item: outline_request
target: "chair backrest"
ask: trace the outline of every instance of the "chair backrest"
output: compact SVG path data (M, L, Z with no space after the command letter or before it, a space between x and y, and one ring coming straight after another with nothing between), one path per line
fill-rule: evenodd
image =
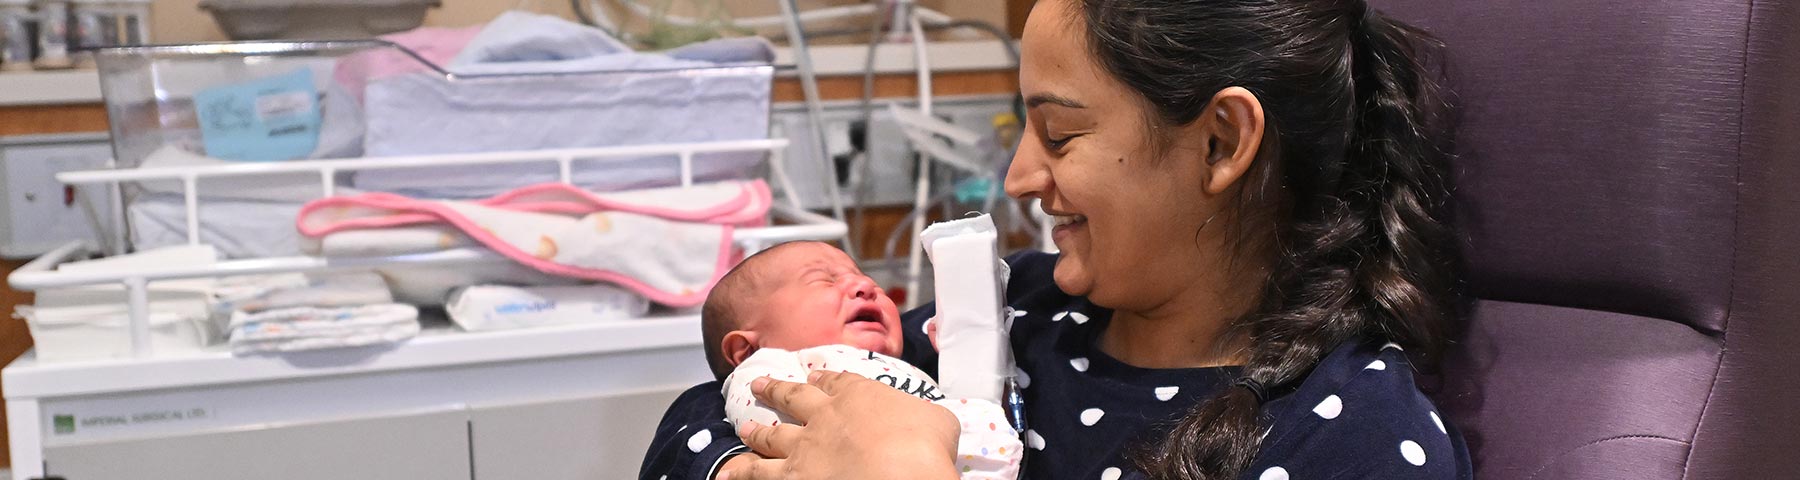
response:
M1374 0L1375 8L1432 32L1446 45L1439 62L1457 108L1455 218L1464 237L1469 290L1476 299L1465 337L1446 360L1446 384L1438 396L1453 421L1465 428L1481 478L1785 478L1800 474L1800 0Z

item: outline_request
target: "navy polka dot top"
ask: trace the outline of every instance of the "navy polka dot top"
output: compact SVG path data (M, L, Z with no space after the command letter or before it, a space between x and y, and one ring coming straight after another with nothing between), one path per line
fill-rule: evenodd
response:
M1006 297L1013 315L1011 336L1024 406L1026 454L1022 479L1146 479L1133 467L1132 455L1166 437L1167 428L1199 402L1232 387L1238 368L1144 369L1125 364L1100 351L1096 343L1112 312L1061 292L1051 280L1056 255L1028 252L1007 258L1013 270ZM1410 364L1397 345L1355 339L1332 350L1301 384L1263 406L1264 424L1270 427L1257 458L1241 478L1259 480L1346 478L1417 479L1472 479L1468 453L1459 435L1415 385ZM723 419L723 401L716 381L685 392L664 418L639 474L644 479L708 478L722 457L744 449ZM906 338L904 359L935 375L938 358L922 328L934 310L928 306L903 314Z

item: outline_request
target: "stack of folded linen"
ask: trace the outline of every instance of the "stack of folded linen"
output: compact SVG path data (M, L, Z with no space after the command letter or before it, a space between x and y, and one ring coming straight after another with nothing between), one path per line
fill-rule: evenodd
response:
M394 303L384 278L372 272L352 273L271 275L222 279L214 294L215 313L228 318L229 345L234 353L241 355L263 352L284 352L398 343L419 334L418 310L414 306Z

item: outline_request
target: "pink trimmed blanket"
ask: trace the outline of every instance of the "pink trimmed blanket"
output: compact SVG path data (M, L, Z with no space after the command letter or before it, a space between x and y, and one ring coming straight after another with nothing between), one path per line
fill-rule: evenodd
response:
M561 183L533 185L479 201L420 200L384 192L315 200L302 207L297 224L301 234L323 241L335 234L352 234L360 242L383 242L383 232L393 232L396 244L418 243L410 240L420 225L447 225L504 256L548 274L618 284L661 304L677 307L697 306L733 262L732 229L765 225L772 196L766 183L759 180L611 193L594 193ZM463 242L447 235L440 242L446 248Z

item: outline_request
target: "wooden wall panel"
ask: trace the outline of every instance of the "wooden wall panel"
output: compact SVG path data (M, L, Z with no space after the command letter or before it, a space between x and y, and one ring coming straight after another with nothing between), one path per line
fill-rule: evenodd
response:
M0 107L0 136L84 132L103 132L108 130L105 108L98 104L79 105L19 106Z

